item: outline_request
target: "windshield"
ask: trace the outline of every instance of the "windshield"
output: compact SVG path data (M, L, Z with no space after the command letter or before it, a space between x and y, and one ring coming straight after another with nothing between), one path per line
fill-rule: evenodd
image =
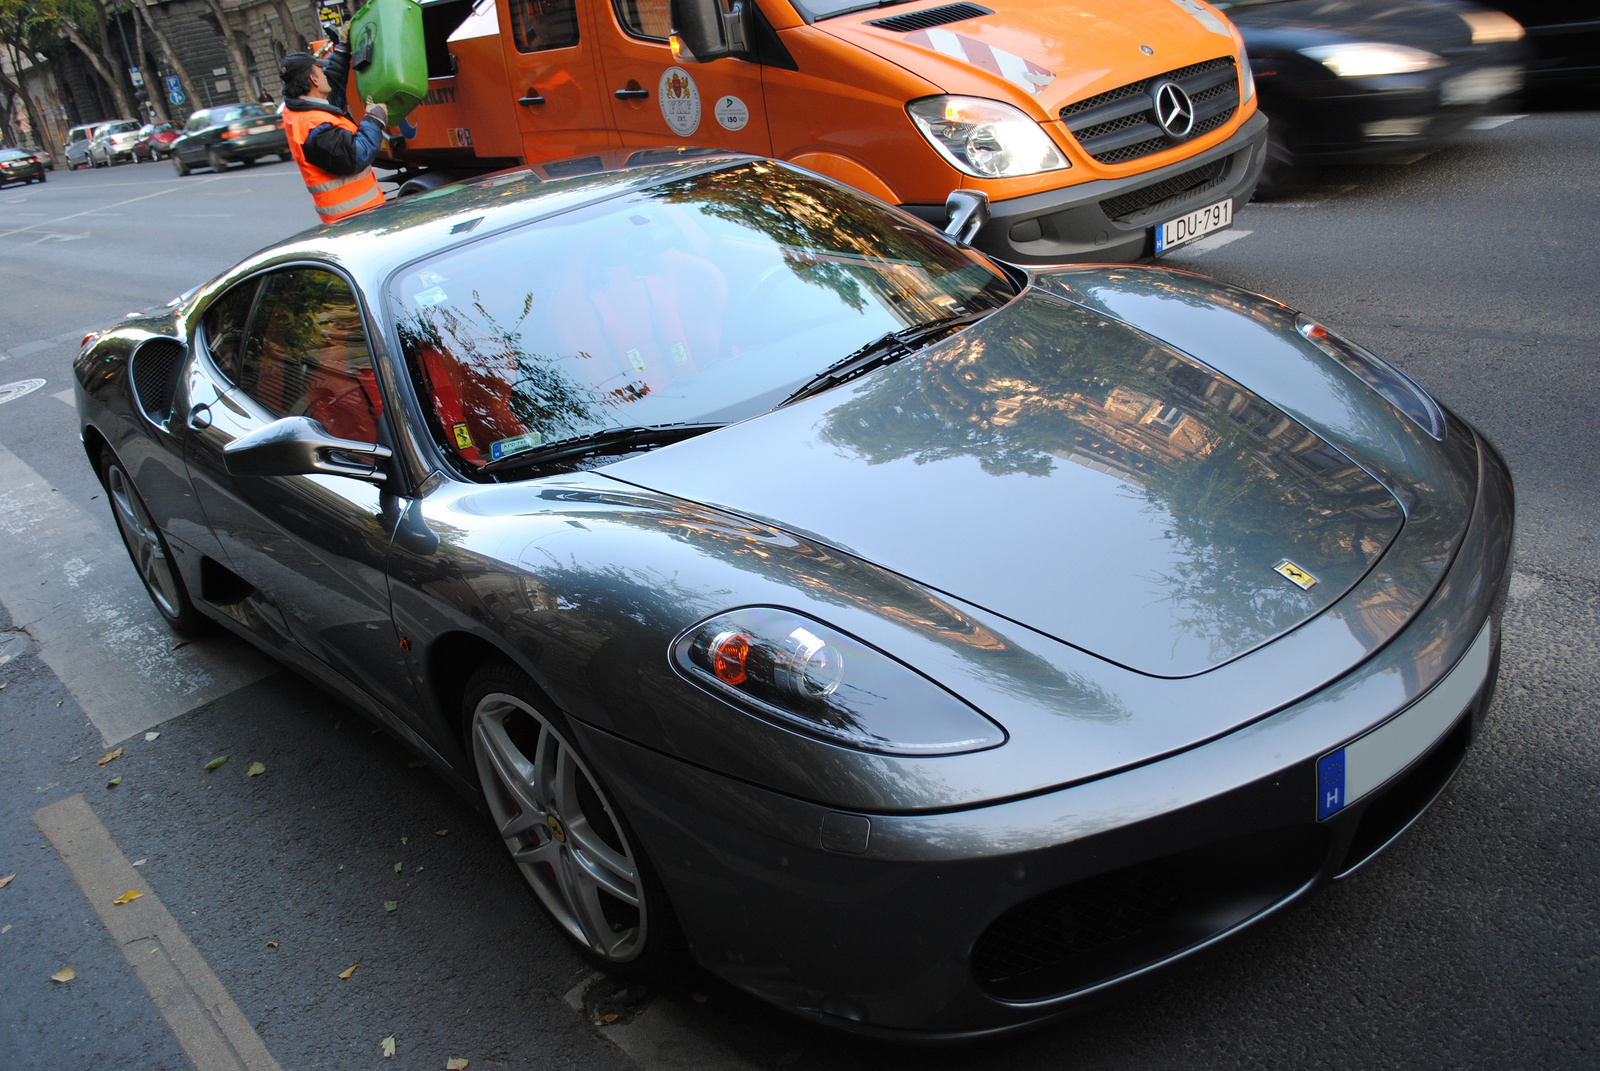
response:
M846 13L880 7L894 6L909 0L792 0L795 7L810 21L824 19Z
M29 158L29 155L14 149L5 149L0 151L0 161L9 161Z
M420 394L431 406L437 436L469 469L539 445L627 426L732 421L770 410L828 366L883 334L939 319L999 308L1015 294L1009 279L986 260L890 208L777 164L750 162L640 190L435 256L396 277L393 289L401 344Z
M107 134L124 133L139 130L139 124L134 121L126 121L128 122L115 123L110 125L104 129L103 133Z

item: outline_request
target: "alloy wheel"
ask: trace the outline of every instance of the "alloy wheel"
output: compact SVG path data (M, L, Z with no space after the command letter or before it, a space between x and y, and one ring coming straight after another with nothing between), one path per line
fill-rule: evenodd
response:
M624 963L638 956L644 946L649 922L639 864L614 808L574 747L542 714L521 698L504 692L490 692L479 701L473 715L472 738L481 782L495 824L531 887L558 922L593 954L609 962Z
M182 611L182 602L178 584L159 532L120 466L113 463L107 470L107 487L116 518L139 574L154 600L170 620L180 618Z

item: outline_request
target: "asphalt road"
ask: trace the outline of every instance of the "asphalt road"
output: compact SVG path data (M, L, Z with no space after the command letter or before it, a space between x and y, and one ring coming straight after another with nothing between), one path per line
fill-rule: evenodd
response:
M1588 399L1600 395L1600 333L1595 324L1600 258L1600 113L1532 116L1469 135L1413 165L1329 171L1275 203L1241 209L1234 230L1169 261L1281 298L1390 357L1498 443L1518 479L1520 532L1499 692L1486 732L1444 798L1399 842L1349 880L1094 1015L1002 1042L914 1052L854 1040L802 1024L694 973L613 1025L597 1028L576 996L591 972L544 918L479 815L360 716L225 639L177 647L139 592L75 435L69 362L84 331L169 299L262 244L315 222L291 164L176 179L164 166L52 175L47 185L0 189L0 385L41 378L46 384L0 407L0 823L0 927L0 1068L187 1068L189 1059L105 921L124 909L86 899L83 874L114 856L35 825L38 811L79 794L175 925L255 1033L282 1068L438 1068L455 1056L478 1068L836 1068L1595 1067L1600 1033L1596 733L1600 443ZM105 725L138 726L119 757L100 767Z

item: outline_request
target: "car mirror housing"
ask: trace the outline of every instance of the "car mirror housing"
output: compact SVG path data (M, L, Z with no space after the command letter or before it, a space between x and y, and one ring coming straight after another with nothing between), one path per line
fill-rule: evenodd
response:
M969 246L990 217L989 195L981 191L958 189L948 195L945 205L947 221L943 232L960 244Z
M674 59L683 62L704 63L723 58L753 58L750 43L753 39L750 0L732 0L725 9L722 0L669 0L669 12L672 29L669 40Z
M332 437L320 423L303 416L289 416L272 422L228 444L223 451L227 471L234 476L288 476L322 474L346 476L381 485L387 478L378 463L393 453L381 445Z

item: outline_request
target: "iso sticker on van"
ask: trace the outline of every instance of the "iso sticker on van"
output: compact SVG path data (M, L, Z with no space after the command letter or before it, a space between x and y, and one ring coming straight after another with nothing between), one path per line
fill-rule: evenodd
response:
M745 103L737 96L722 96L713 110L718 124L730 131L741 130L747 126L749 119L749 110Z
M671 131L680 136L692 135L698 127L701 117L701 103L697 87L688 72L678 67L669 67L661 75L657 94L663 117Z

